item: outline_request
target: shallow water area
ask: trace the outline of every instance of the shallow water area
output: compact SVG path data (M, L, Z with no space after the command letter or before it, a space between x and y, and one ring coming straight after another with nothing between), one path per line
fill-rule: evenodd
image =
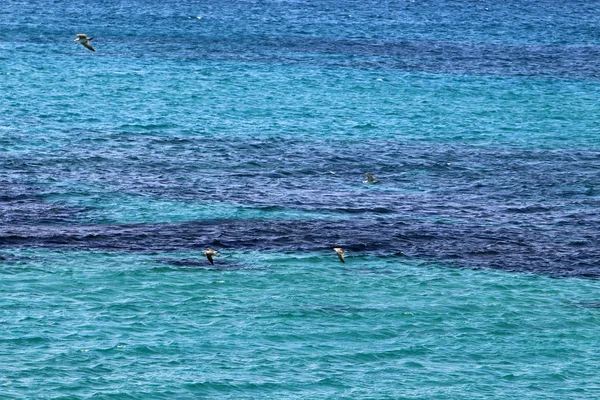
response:
M250 397L361 396L422 398L426 386L429 399L447 396L496 397L552 393L557 397L593 396L599 316L597 308L587 306L591 299L597 300L597 280L553 279L544 276L452 268L400 258L381 258L348 255L346 265L330 254L233 253L220 256L211 267L199 252L134 256L123 254L22 251L2 253L2 318L6 327L0 340L6 345L3 394L54 397L69 390L81 397L93 397L101 385L109 385L115 395L140 398L145 395ZM35 388L27 383L30 375L39 376ZM10 361L23 359L17 366Z

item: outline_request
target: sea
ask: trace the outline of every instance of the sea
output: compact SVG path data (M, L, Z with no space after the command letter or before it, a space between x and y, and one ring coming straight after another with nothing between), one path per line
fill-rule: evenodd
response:
M0 0L0 399L598 399L600 390L600 0ZM93 52L74 41L78 32L92 37ZM202 252L210 247L220 253L211 265ZM344 264L333 247L345 250ZM373 174L377 182L369 183L364 174Z

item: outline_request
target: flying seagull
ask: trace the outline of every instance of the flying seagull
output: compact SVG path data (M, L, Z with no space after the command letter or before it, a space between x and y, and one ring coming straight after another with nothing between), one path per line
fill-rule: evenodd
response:
M203 252L206 257L212 266L214 263L213 256L217 256L219 255L217 251L213 249L209 248Z
M337 248L333 248L333 249L337 254L339 258L342 263L345 263L344 256L344 250L342 248L336 247Z
M85 47L94 52L95 52L95 49L88 43L94 38L88 38L86 34L76 34L77 38L73 41L76 41L80 43Z
M367 180L365 181L362 182L364 183L378 183L379 181L375 179L374 175L373 175L369 173L365 173L365 175L367 178Z

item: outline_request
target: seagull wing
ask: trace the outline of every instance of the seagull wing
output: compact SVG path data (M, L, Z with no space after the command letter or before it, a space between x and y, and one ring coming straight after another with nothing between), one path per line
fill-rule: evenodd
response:
M211 265L214 265L213 257L212 253L208 252L205 253L205 254L207 258Z
M81 42L82 45L92 51L95 52L95 49L87 42Z

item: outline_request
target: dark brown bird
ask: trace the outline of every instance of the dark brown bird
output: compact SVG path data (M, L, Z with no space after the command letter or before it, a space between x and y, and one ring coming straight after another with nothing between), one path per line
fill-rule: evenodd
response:
M213 256L217 256L219 255L217 251L213 249L209 248L203 252L206 257L212 266L214 263Z
M333 249L337 254L339 258L342 263L345 263L344 256L344 250L342 248L336 247L337 248L333 248Z
M365 175L367 178L367 180L365 181L362 182L364 183L379 183L379 181L375 179L374 175L373 175L369 173L365 173Z
M94 52L95 52L95 49L90 45L89 41L90 41L94 38L88 38L86 34L76 34L77 38L73 41L76 41L83 45L85 47Z

